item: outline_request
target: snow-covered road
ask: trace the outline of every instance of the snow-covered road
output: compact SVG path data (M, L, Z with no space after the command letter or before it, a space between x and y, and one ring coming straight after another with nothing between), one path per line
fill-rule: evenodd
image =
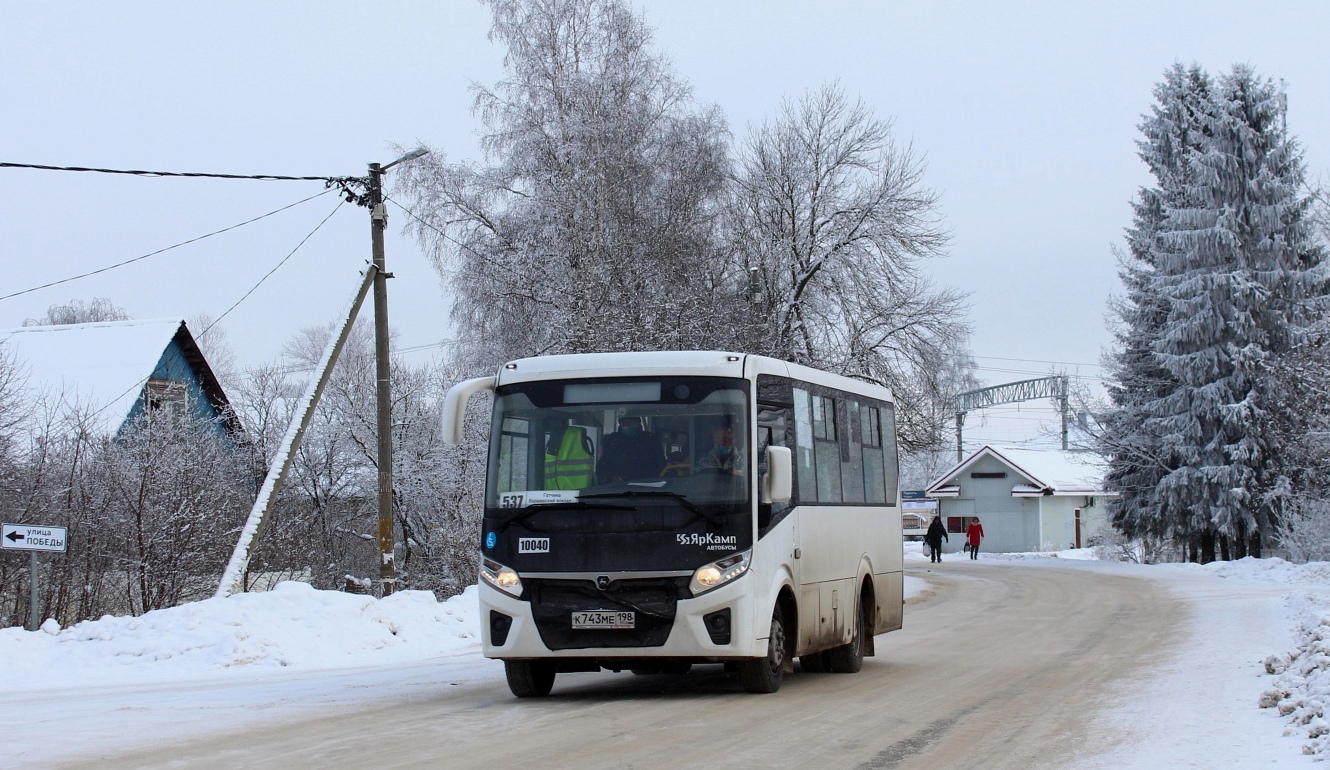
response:
M855 676L795 674L776 696L748 696L716 669L680 679L607 674L561 675L551 699L534 703L510 698L499 665L478 657L473 594L438 605L420 593L377 600L292 586L273 593L214 600L133 619L105 619L53 633L0 631L0 721L11 738L0 750L1 767L360 767L475 766L680 767L742 752L740 766L778 766L815 761L819 767L985 766L1114 768L1312 766L1306 735L1283 736L1288 720L1256 703L1278 681L1260 664L1267 656L1294 650L1296 625L1330 593L1330 568L1260 559L1229 565L1140 565L987 555L978 562L907 560L912 597L903 631L878 638L878 654ZM1280 686L1315 706L1315 679L1295 661Z

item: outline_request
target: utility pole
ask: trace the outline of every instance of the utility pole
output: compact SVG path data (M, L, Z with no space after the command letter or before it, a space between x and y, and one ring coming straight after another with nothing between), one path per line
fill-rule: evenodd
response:
M387 223L387 212L383 202L382 173L399 163L418 158L429 152L423 148L419 148L383 166L377 163L369 163L369 205L371 216L372 260L376 269L373 286L375 338L377 459L378 465L378 540L380 560L380 579L383 596L391 595L395 588L395 543L393 514L392 461L392 425L390 379L390 356L387 299L387 281L392 275L386 271L384 248L384 233Z

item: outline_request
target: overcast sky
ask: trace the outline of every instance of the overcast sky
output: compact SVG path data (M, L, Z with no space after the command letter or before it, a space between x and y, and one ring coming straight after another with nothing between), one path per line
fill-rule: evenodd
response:
M1104 323L1106 301L1118 287L1112 247L1121 243L1136 188L1150 181L1135 153L1136 125L1151 103L1151 89L1171 63L1196 61L1216 75L1240 61L1287 85L1290 131L1302 140L1311 179L1330 177L1330 56L1323 50L1330 2L1300 2L887 2L735 0L638 0L658 43L701 102L720 105L737 140L774 115L782 100L834 80L894 124L898 138L928 158L927 182L942 194L942 213L953 236L949 256L930 265L938 283L971 293L974 354L989 385L1042 376L1055 366L1092 378L1110 338ZM503 51L488 41L489 12L468 0L429 2L28 3L0 0L0 162L241 174L356 175L422 141L456 160L479 159L469 85L499 78ZM108 298L137 318L219 316L254 289L221 323L241 366L272 360L298 329L334 320L351 295L370 250L368 215L330 193L245 227L90 277L35 291L25 290L112 265L258 217L323 191L319 183L155 179L0 168L0 249L6 269L0 298L0 327L17 326L70 299ZM427 359L446 333L447 297L418 248L399 234L405 216L392 208L386 261L394 275L389 306L400 351Z

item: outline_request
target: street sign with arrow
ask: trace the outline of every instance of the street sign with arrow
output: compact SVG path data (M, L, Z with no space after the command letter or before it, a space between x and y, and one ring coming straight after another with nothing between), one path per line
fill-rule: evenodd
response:
M50 526L3 524L0 528L0 548L8 550L53 551L66 552L66 528Z

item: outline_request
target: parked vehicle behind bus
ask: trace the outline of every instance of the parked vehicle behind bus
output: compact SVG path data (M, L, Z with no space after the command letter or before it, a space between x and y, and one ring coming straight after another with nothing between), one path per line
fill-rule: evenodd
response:
M457 444L467 397L490 390L494 399L482 530L480 584L484 655L504 662L509 687L519 698L549 694L557 674L583 671L684 672L697 663L725 663L749 692L776 692L797 656L804 671L855 673L874 651L874 636L902 627L902 547L894 404L885 388L770 358L721 352L654 352L548 356L505 363L496 376L463 381L450 390L444 407L444 436Z

